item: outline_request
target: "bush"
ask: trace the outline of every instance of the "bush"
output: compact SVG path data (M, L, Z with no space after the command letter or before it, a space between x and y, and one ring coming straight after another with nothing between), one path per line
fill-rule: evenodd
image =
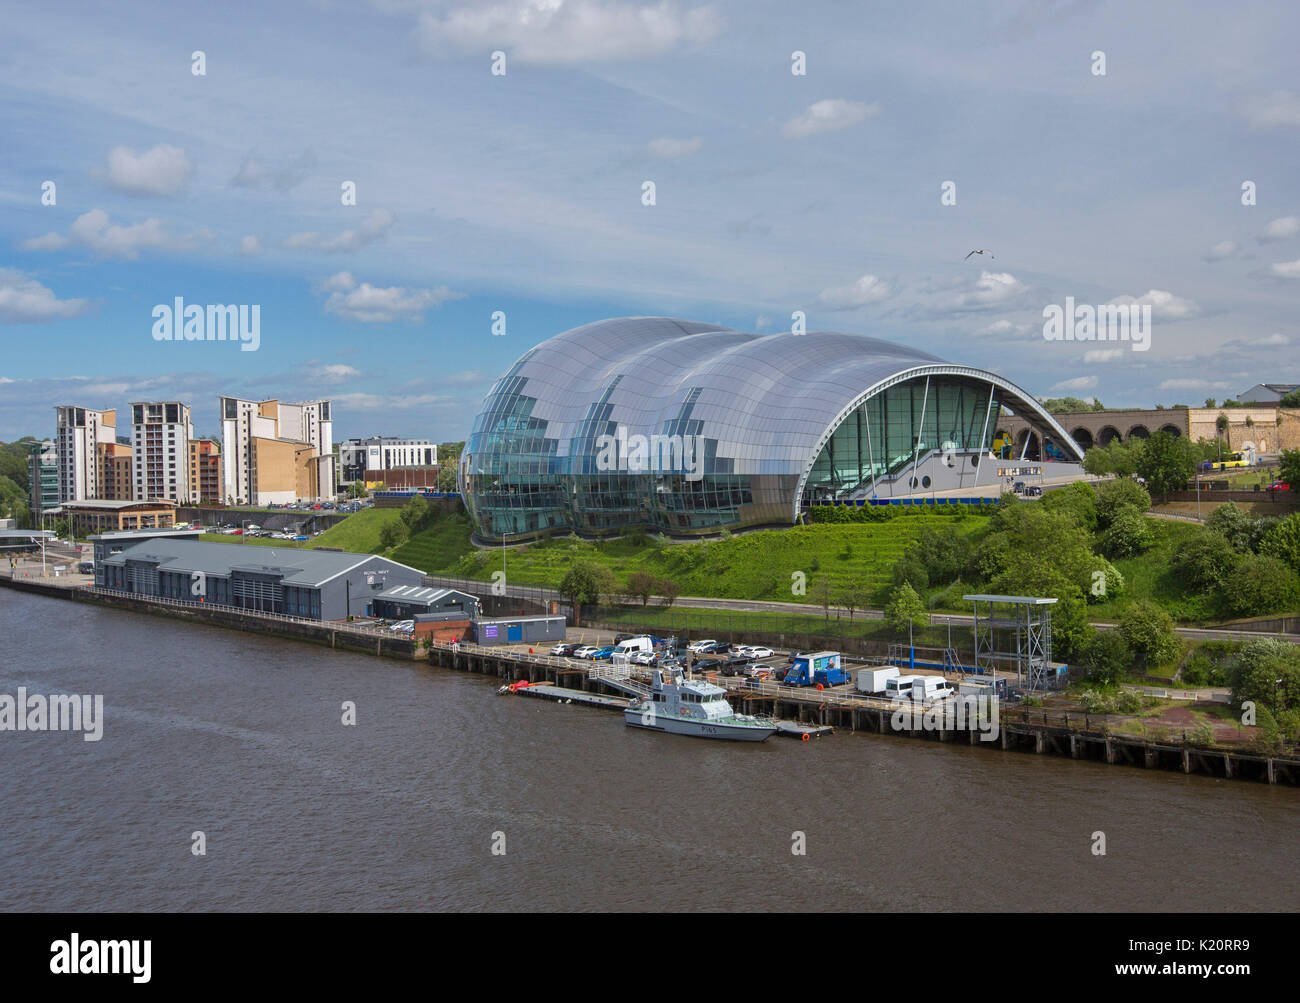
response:
M928 588L930 581L928 573L922 561L909 550L895 564L893 572L893 581L895 586L908 585L917 593L922 593Z
M1294 608L1300 600L1300 582L1295 571L1282 561L1274 557L1247 554L1240 558L1228 578L1224 598L1226 608L1236 617L1248 617L1285 612Z
M1277 558L1290 566L1293 570L1300 571L1300 513L1294 513L1272 525L1263 536L1258 548L1261 555Z
M1103 530L1127 507L1135 508L1140 512L1146 512L1151 506L1150 493L1133 479L1123 478L1103 484L1097 491L1097 508L1098 524Z
M1176 550L1170 558L1170 570L1176 580L1185 588L1194 593L1222 595L1226 589L1229 578L1239 558L1237 553L1222 534L1198 527L1192 539Z
M1088 680L1104 686L1118 683L1130 669L1133 657L1124 635L1119 630L1094 630L1084 647L1079 661L1086 670Z
M1113 558L1132 556L1151 548L1155 541L1154 535L1146 519L1136 507L1124 505L1112 514L1110 522L1101 538L1102 551L1107 556Z
M1119 628L1129 648L1146 668L1167 664L1179 654L1180 646L1173 630L1173 622L1168 613L1150 601L1140 600L1131 604L1120 616Z
M1246 514L1232 501L1217 507L1205 521L1206 528L1224 538L1234 551L1241 553L1252 552L1252 537L1257 533L1257 521Z
M1090 532L1095 531L1099 521L1097 493L1091 485L1085 481L1076 481L1066 487L1045 493L1040 503L1046 510L1064 512L1070 516L1074 522Z

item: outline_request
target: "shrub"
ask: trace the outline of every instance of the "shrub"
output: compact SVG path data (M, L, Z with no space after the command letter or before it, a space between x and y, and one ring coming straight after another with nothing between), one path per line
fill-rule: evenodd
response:
M1222 536L1237 553L1247 553L1252 550L1251 541L1256 529L1256 521L1246 514L1233 502L1229 502L1216 508L1205 521L1206 528Z
M1171 556L1170 569L1175 579L1185 588L1192 592L1222 595L1239 556L1223 535L1200 527L1197 533Z
M1271 526L1263 536L1258 548L1261 555L1277 558L1290 566L1293 570L1300 571L1300 513L1293 513Z
M1240 617L1258 616L1290 610L1300 601L1300 580L1289 566L1275 557L1247 554L1240 558L1228 578L1224 598L1227 609L1234 615Z
M897 632L906 633L910 627L924 625L926 621L926 608L916 591L908 583L903 583L895 589L885 608L885 618Z
M1064 488L1048 492L1042 497L1041 506L1050 511L1061 511L1067 513L1077 523L1090 532L1095 531L1099 522L1097 493L1091 485L1085 481L1077 481Z
M1131 604L1120 616L1119 629L1133 654L1147 667L1166 664L1174 659L1179 651L1179 644L1173 630L1173 621L1169 614L1150 601L1140 600Z
M1097 491L1097 507L1098 525L1103 529L1109 526L1118 514L1126 507L1136 508L1139 512L1146 512L1151 506L1150 495L1145 488L1130 478L1121 478L1102 485Z
M1090 681L1103 685L1110 685L1120 681L1132 665L1132 653L1123 634L1117 630L1095 630L1084 645L1080 659Z
M1102 552L1111 558L1132 556L1151 548L1155 541L1154 535L1145 517L1134 506L1122 506L1112 515L1110 523L1101 536Z

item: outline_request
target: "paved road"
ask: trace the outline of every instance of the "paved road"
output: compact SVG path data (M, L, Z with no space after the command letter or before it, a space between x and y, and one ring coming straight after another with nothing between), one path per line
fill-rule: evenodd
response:
M719 611L798 613L808 615L825 615L821 607L806 603L680 596L674 606L695 609L714 609ZM1195 640L1249 640L1263 636L1273 636L1300 645L1300 634L1278 634L1270 632L1192 627L1176 627L1175 632L1182 637ZM509 597L566 603L567 599L555 590L537 587L507 586L506 593ZM439 584L472 592L483 590L489 583L467 579L436 577ZM972 615L938 611L933 614L935 624L972 625ZM881 620L885 617L882 609L853 610L853 616L869 620ZM830 615L847 618L851 612L845 607L831 606ZM1093 626L1099 629L1114 629L1117 624L1094 621ZM650 601L658 603L657 596Z

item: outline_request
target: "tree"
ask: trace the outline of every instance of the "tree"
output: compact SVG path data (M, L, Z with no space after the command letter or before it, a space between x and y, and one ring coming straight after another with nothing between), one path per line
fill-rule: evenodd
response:
M430 515L430 507L425 499L417 494L410 499L400 511L400 518L409 533L412 534L420 530L428 522Z
M927 612L924 604L914 589L905 582L894 590L885 608L885 617L892 627L901 634L908 632L910 627L925 625Z
M1124 506L1113 518L1101 538L1102 551L1107 557L1114 558L1132 556L1149 549L1155 544L1155 538L1146 518L1134 507Z
M1276 638L1257 638L1243 644L1235 664L1228 668L1227 679L1234 701L1239 706L1243 700L1252 700L1262 707L1272 710L1276 698L1279 711L1300 707L1300 651L1295 646Z
M656 590L661 598L661 603L664 608L670 608L680 594L680 587L673 581L666 579L659 579L656 584Z
M436 480L436 487L439 492L446 493L455 493L459 490L457 467L455 461L441 465Z
M1206 520L1206 528L1224 538L1232 549L1239 553L1249 553L1252 549L1252 540L1256 533L1257 520L1249 516L1238 507L1235 502L1228 502L1217 507Z
M1087 481L1076 481L1064 488L1046 493L1040 504L1049 511L1061 511L1069 514L1075 522L1091 532L1095 530L1098 524L1098 498L1096 490Z
M1152 491L1162 493L1179 490L1196 474L1196 450L1186 438L1160 430L1144 441L1137 465L1137 473L1144 478Z
M1226 607L1234 615L1240 617L1258 616L1291 611L1300 601L1300 579L1288 565L1275 557L1246 554L1240 558L1229 576L1224 595Z
M1143 513L1151 507L1151 497L1147 490L1133 479L1124 478L1102 485L1097 491L1097 505L1098 525L1104 530L1123 510L1128 509Z
M1279 407L1290 409L1300 408L1300 387L1288 393L1281 398L1279 402Z
M850 622L852 621L855 610L864 609L871 603L871 590L867 582L861 579L854 579L840 590L838 602L848 610Z
M1208 409L1212 409L1218 406L1216 399L1211 397L1205 400L1204 407Z
M1120 681L1127 673L1133 662L1133 656L1122 632L1118 630L1094 630L1083 647L1080 662L1087 671L1089 680L1102 685L1111 685Z
M1300 513L1293 513L1272 526L1265 534L1259 543L1259 554L1274 557L1285 562L1294 570L1300 572Z
M647 605L650 597L654 594L657 581L654 576L644 571L632 572L628 579L626 590L628 595L638 598L642 601L643 608Z
M1158 666L1172 661L1179 653L1180 645L1174 633L1172 618L1167 612L1148 600L1138 600L1130 605L1120 616L1119 629L1129 648L1145 667Z
M1170 569L1176 580L1191 592L1221 596L1226 589L1228 580L1238 560L1238 555L1223 535L1200 527L1197 532L1171 555Z
M819 575L813 579L810 589L810 597L819 605L823 607L827 621L829 621L829 610L833 593L832 581L825 575Z
M601 593L601 568L587 561L574 561L559 584L559 591L577 608L586 605L598 604Z
M1279 480L1288 485L1292 492L1300 491L1300 449L1294 450L1285 450L1281 453L1279 465Z
M400 519L386 522L381 529L379 538L381 547L386 550L390 550L401 544L407 537L407 528L405 522Z

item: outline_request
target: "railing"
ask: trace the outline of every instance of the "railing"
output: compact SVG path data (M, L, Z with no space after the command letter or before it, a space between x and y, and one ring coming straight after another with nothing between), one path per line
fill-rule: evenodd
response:
M148 595L100 586L88 585L82 587L94 594L124 597L165 607L192 610L212 609L221 612L232 612L267 620L321 627L378 637L386 637L398 639L409 639L410 635L397 633L374 625L341 621L330 621L250 609L207 601L201 602Z

